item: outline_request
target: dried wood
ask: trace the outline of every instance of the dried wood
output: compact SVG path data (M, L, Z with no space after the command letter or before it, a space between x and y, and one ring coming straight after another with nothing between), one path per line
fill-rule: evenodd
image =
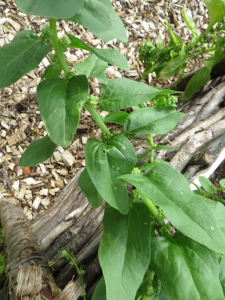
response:
M225 120L222 120L202 131L196 134L187 141L176 154L172 159L170 162L174 168L180 172L182 171L187 164L197 151L207 143L208 143L217 137L223 134L225 125Z

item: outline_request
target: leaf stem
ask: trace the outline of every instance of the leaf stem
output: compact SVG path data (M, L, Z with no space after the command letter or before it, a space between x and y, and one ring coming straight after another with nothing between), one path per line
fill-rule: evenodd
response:
M62 48L58 38L56 24L56 19L49 19L50 27L53 31L54 33L52 37L52 41L55 52L55 53L60 64L65 73L67 73L71 72L69 67L64 56Z
M101 129L103 133L109 133L110 135L110 132L107 127L103 121L101 117L96 110L93 105L89 104L90 103L85 103L84 106L84 108L86 108L92 116L94 120L98 125L100 129Z
M150 155L151 163L154 162L155 151L153 147L153 145L155 145L153 141L153 134L150 134L149 140L148 140L150 147L151 145L150 151Z
M143 201L147 206L152 214L155 218L157 222L160 226L163 226L165 223L163 218L159 216L159 213L152 201L146 197L146 196L141 193L141 198Z

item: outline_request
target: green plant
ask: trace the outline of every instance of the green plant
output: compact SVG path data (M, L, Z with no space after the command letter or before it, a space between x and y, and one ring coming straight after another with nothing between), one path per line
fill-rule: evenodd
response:
M188 28L193 35L191 41L184 41L170 28L169 24L167 24L170 34L170 39L169 43L166 47L160 35L159 35L155 46L148 39L145 44L140 46L139 54L139 58L146 66L143 75L143 79L145 79L149 73L156 72L156 78L163 79L169 78L177 74L179 74L176 84L180 83L182 79L184 71L189 60L194 59L200 55L207 53L212 56L203 62L204 67L201 69L192 77L185 90L182 100L187 100L197 91L205 85L210 79L210 74L213 67L215 65L225 58L224 54L224 50L225 39L224 35L225 25L223 18L225 15L225 5L223 0L204 0L211 17L208 27L204 34L198 35L197 28L195 23L188 15L184 5L183 14L184 20ZM218 22L217 26L214 28L211 27Z
M67 253L67 251L65 247L61 247L57 249L60 254L60 256L56 261L52 262L48 262L49 267L52 267L58 263L62 259L69 263L71 266L75 267L76 270L80 280L80 285L83 286L84 286L83 276L85 273L85 271L77 266L76 259L72 251L70 249ZM81 295L82 296L84 300L86 299L86 295L85 290L84 290Z
M224 271L221 267L225 262L221 257L225 252L225 228L224 221L225 209L223 205L192 192L185 177L172 168L170 164L156 158L156 149L174 149L153 143L153 134L165 134L174 128L183 115L175 110L176 103L175 92L151 87L143 83L124 79L106 80L104 71L108 63L126 70L130 69L126 60L116 49L96 49L71 35L60 41L57 36L56 19L63 19L76 22L91 30L97 36L105 41L115 38L126 41L126 34L121 21L113 9L110 0L77 1L43 0L37 3L33 0L16 0L17 4L23 13L34 14L49 18L49 26L44 29L40 37L31 31L18 32L11 44L0 47L0 87L8 86L37 66L46 54L54 48L56 54L51 57L52 63L46 70L37 89L38 105L47 133L45 137L31 143L19 161L21 167L33 166L51 157L57 145L65 147L71 143L79 123L79 118L82 108L87 109L103 133L100 139L90 138L87 142L85 153L86 166L79 179L79 184L93 208L100 206L104 199L106 203L103 223L104 231L99 251L99 259L104 275L94 292L93 299L112 300L182 299L224 300ZM68 46L87 50L93 53L84 63L75 66L76 75L67 65L63 52ZM100 98L89 94L88 79L94 76L103 82ZM143 139L149 146L146 155L136 155L130 140ZM105 124L107 122L123 125L123 132L110 132ZM103 120L93 105L98 105L100 110L111 111ZM176 233L171 235L171 225L164 222L166 216L176 229ZM127 181L135 187L131 191L127 191ZM121 110L133 107L133 112L129 114ZM72 256L63 251L63 256L73 261ZM139 163L137 168L137 159L147 159L148 162ZM148 107L146 102L151 99L154 106ZM140 137L135 134L146 134L146 137Z

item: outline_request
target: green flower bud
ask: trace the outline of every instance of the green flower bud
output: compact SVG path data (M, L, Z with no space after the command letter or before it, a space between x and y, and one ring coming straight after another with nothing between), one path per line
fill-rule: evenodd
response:
M53 37L54 31L48 26L44 27L41 31L42 32L40 36L40 38L44 40L48 40L51 41L52 39L52 35Z

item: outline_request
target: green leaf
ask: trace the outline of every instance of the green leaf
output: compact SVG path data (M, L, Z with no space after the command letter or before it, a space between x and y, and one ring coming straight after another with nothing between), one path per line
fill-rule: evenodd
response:
M224 178L219 181L220 187L225 188L225 178Z
M186 67L187 63L185 63L181 65L179 69L179 76L176 82L175 86L179 84L182 80L184 71Z
M156 273L161 282L161 283L169 298L174 299L197 300L206 299L215 300L224 299L222 288L219 279L219 264L217 254L196 242L178 233L173 236L174 242L165 238L152 238L152 258L150 266L152 270Z
M168 132L173 129L176 124L177 124L185 114L177 112L174 108L167 107L163 108L159 107L155 107L146 107L135 111L130 114L127 118L124 124L124 131L126 135L137 133L144 134L148 134L152 133L159 134L164 134Z
M225 217L224 219L225 212L225 208L223 204L216 201L214 201L205 197L202 197L203 201L207 204L213 213L222 232L225 237Z
M107 300L106 295L106 289L104 277L102 277L98 283L96 287L93 295L91 300Z
M81 189L87 197L88 201L92 207L96 208L100 206L102 204L103 200L103 199L98 192L95 187L88 173L86 167L83 172L81 174L78 180L78 183Z
M69 145L72 141L78 125L79 123L80 114L79 103L85 101L88 96L88 81L85 75L79 75L72 77L68 82L64 79L48 79L40 83L37 89L38 104L42 118L48 134L54 143L63 147Z
M129 70L129 66L127 61L123 55L116 49L101 49L95 48L87 44L75 37L69 34L67 34L71 42L72 43L68 46L70 47L74 47L82 49L89 51L93 53L99 58L102 60L107 62L108 63L124 70Z
M110 0L85 0L84 8L75 15L68 20L73 21L82 25L89 30L95 35L101 39L106 42L115 38L123 42L127 42L127 37L125 29L121 20L115 11L112 5Z
M180 37L174 32L173 31L170 27L168 23L166 23L167 28L169 29L170 35L170 41L171 39L175 42L174 43L178 45L178 46L182 44L182 41ZM174 45L172 42L169 46L170 47Z
M211 28L212 28L214 24L221 20L225 15L224 2L224 0L204 0L206 6L208 10L208 12L211 18L207 29L205 33L206 34L208 33Z
M150 157L150 154L146 154L148 155L137 155L137 159L145 159Z
M62 71L62 68L60 64L52 64L54 65L49 65L45 70L45 71L41 76L42 80L43 79L58 78Z
M52 47L50 43L46 42L39 38L35 32L28 30L18 33L10 44L4 46L0 48L0 88L6 87L14 83L29 72L38 66L42 59L51 51Z
M16 3L18 7L23 13L36 15L48 18L63 19L71 17L75 14L81 9L83 8L84 4L84 0L75 1L73 0L68 0L65 2L60 1L62 0L37 0L39 1L33 0L16 0Z
M101 89L101 97L99 105L99 108L104 111L114 111L123 109L131 107L142 103L147 101L151 99L157 95L172 94L181 93L176 91L164 90L160 90L152 87L146 84L141 82L137 82L129 79L123 78L117 78L109 81L107 85L103 85Z
M103 118L104 122L108 122L117 124L124 125L125 122L129 115L128 113L121 111L117 111L119 112L115 112L109 113L104 119Z
M162 149L172 151L174 150L178 150L180 148L178 147L172 147L163 145L159 145L154 148L155 149Z
M157 43L157 48L161 50L162 49L165 47L164 44L164 43L160 34L159 34L157 38L156 45Z
M0 278L4 275L5 271L5 260L3 256L1 254L0 257Z
M223 234L213 213L209 206L205 202L203 197L193 194L186 179L177 171L170 167L163 164L154 166L146 175L131 174L120 176L119 179L124 179L136 187L142 193L147 197L149 197L155 203L161 207L174 227L176 228L185 235L196 241L197 241L212 250L221 253L225 253L225 240Z
M219 272L220 283L221 283L224 295L225 295L225 257L224 254L220 262L220 274Z
M100 245L99 252L99 259L103 272L106 284L107 296L107 300L116 300L121 299L126 300L130 300L134 299L137 291L142 281L151 259L151 216L150 211L146 208L144 204L138 203L133 203L128 215L123 215L112 207L106 206L105 213L103 221L104 231Z
M19 161L19 166L24 167L29 167L34 166L45 161L50 158L53 154L57 146L56 144L52 142L52 141L47 134L45 137L35 141L30 144L23 154Z
M130 135L129 138L129 139L136 140L146 140L147 142L147 138L148 137L144 138L137 136Z
M206 192L211 193L215 192L215 188L213 184L205 177L204 176L200 176L199 179L199 181L202 186L205 190Z
M210 57L205 61L203 63L205 66L206 67L211 71L214 65L216 65L218 63L225 57L223 53L224 50L223 45L223 41L219 39L218 40L216 44L216 48L213 56Z
M106 142L108 143L103 143L96 139L88 139L85 151L86 168L93 183L102 198L113 207L117 209L124 214L128 214L128 194L126 184L123 180L117 179L117 177L123 174L131 173L136 163L136 156L132 145L124 135L115 135Z
M79 63L74 66L74 68L77 74L80 75L85 74L88 79L91 78L95 78L99 80L101 82L105 84L109 83L108 82L105 73L106 68L108 67L108 63L97 57L97 56L93 54L86 58L86 59L83 63Z
M184 20L189 30L192 32L193 36L198 36L197 29L196 25L194 21L188 14L186 8L186 6L184 6L183 13Z
M159 75L160 80L161 79L165 79L171 77L175 74L178 73L181 66L182 65L191 57L188 55L178 55L178 56L170 60L162 70Z
M188 84L185 90L184 94L181 99L182 100L188 100L191 96L205 85L210 79L210 70L206 67L204 67L198 71L191 79Z

